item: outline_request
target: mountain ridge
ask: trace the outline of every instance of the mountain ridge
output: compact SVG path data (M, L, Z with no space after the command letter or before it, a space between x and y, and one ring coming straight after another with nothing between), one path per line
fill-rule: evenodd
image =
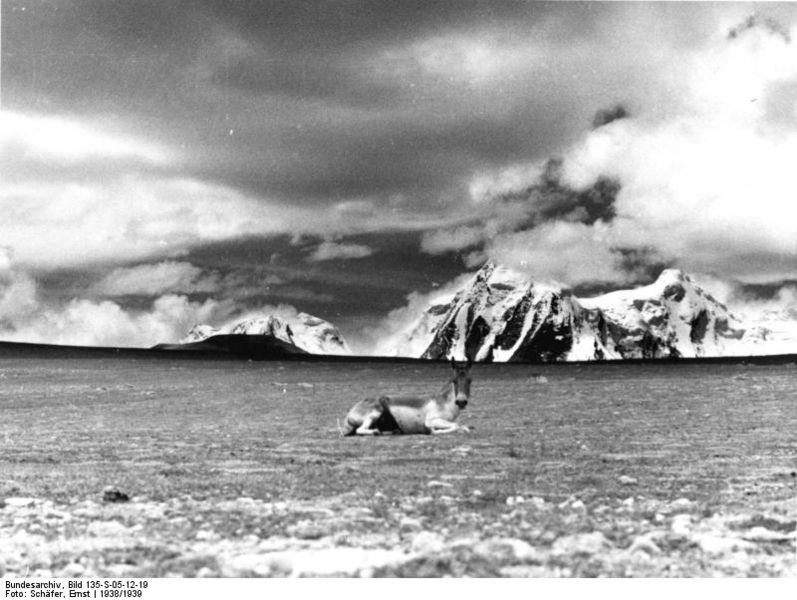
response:
M570 289L533 281L530 277L489 261L447 301L433 304L398 336L392 353L399 356L418 351L422 358L436 359L469 357L476 361L497 362L548 362L615 359L692 358L768 354L773 330L779 335L778 354L797 352L797 338L785 326L783 331L751 324L731 311L685 273L677 269L665 269L653 283L633 289L618 290L590 298L577 298Z
M219 337L232 336L262 336L271 338L305 353L325 355L351 355L351 350L337 328L325 320L300 311L295 316L283 317L272 314L255 314L239 320L231 322L218 328L205 324L195 324L178 345L188 346Z

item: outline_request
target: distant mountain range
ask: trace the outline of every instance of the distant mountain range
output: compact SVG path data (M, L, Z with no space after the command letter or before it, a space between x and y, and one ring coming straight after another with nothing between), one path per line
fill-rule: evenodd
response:
M257 316L237 321L220 328L215 328L205 324L196 324L179 343L179 345L193 345L210 346L206 341L221 336L225 337L240 336L265 336L279 342L274 344L275 349L279 348L281 352L293 354L340 355L351 355L351 351L346 342L336 327L324 320L305 313L299 313L293 317L283 317L272 315Z
M788 328L786 319L780 321L781 329L747 323L704 290L687 275L676 269L665 269L654 283L637 289L615 291L598 297L578 299L568 290L535 282L523 275L489 262L447 302L430 306L395 342L395 355L414 354L431 359L470 356L476 361L535 362L620 359L737 356L797 352L797 321Z
M459 291L442 303L430 305L417 319L387 343L385 355L431 359L470 359L486 362L547 362L616 359L722 357L797 353L797 322L791 314L768 315L766 321L752 323L730 311L684 273L675 269L665 269L654 283L637 289L621 290L590 298L577 298L570 290L536 282L524 275L488 261ZM274 340L279 353L308 353L314 355L348 355L352 353L337 328L323 320L301 312L293 319L268 315L247 319L216 330L208 325L196 325L176 348L228 344L237 336L265 336Z

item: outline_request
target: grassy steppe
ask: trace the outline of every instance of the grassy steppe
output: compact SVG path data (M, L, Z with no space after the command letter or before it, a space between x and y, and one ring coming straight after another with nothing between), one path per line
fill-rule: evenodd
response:
M446 436L339 437L336 422L358 398L378 393L426 394L437 390L449 373L443 364L374 364L97 359L29 361L0 360L0 502L0 575L338 575L679 576L796 574L794 533L797 505L797 369L794 365L475 365L471 404L461 420L474 431ZM103 489L111 484L132 497L129 503L103 503Z

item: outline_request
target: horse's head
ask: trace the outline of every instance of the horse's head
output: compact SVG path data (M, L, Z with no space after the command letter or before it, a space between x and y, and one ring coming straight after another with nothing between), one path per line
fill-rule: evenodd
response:
M457 363L452 357L451 364L453 372L451 380L453 387L454 400L458 408L463 409L467 406L470 394L471 374L471 366L472 364L469 358L465 363Z

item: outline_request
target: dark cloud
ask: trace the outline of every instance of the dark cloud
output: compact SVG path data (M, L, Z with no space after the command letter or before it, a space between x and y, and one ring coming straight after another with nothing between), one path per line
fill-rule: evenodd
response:
M772 300L777 298L779 293L785 288L793 288L797 289L797 279L786 279L781 281L762 284L750 284L738 283L734 292L737 297L748 301Z
M2 3L3 106L21 112L65 116L161 145L177 157L166 164L128 163L128 180L166 176L225 186L274 208L274 222L280 222L280 207L318 208L319 220L329 217L323 209L340 202L366 202L375 214L399 217L374 221L370 234L329 238L338 244L371 248L373 255L309 264L306 259L327 238L292 235L322 230L288 220L291 235L240 239L211 244L200 238L179 258L219 278L221 299L231 298L245 307L286 302L342 325L400 307L409 291L427 292L463 272L463 252L484 249L490 224L507 233L538 231L551 224L598 226L617 221L618 180L602 177L587 189L574 189L563 182L558 161L550 161L542 178L496 200L490 208L470 202L470 183L482 175L560 155L587 131L629 116L651 124L678 113L681 91L671 68L717 37L718 15L744 15L741 7L724 3L649 3L344 0L307 1L171 0L7 0ZM66 184L101 180L119 171L111 160L81 164L79 168L16 157L6 159L2 175ZM79 297L108 272L108 270L37 273L40 295L54 302ZM396 223L403 214L435 223L444 220L442 252L431 256L420 251L424 233L385 232L385 222ZM758 16L732 31L735 38L758 26L788 41L788 28L797 20L793 6L763 5ZM668 263L649 248L624 247L611 250L625 271L641 281ZM774 127L794 122L792 84L772 85L762 103ZM147 298L124 300L145 309ZM219 194L220 215L230 197ZM750 269L765 269L764 257ZM191 295L199 302L210 295Z
M515 223L512 228L515 231L524 231L545 222L557 220L582 223L590 225L600 220L610 223L616 215L615 201L621 188L619 181L608 177L599 177L594 184L583 190L573 189L562 181L562 161L557 158L547 160L543 173L538 181L522 191L504 195L500 202L510 203L522 202L528 206L528 221Z
M771 17L762 16L754 12L742 22L736 26L730 29L727 35L728 39L732 40L743 35L747 31L757 28L761 28L774 35L778 36L787 43L791 41L788 29L782 25L779 21Z
M233 291L237 300L251 306L267 303L294 302L304 310L320 316L362 318L369 314L383 314L403 304L408 293L417 290L427 291L452 279L463 271L463 264L458 258L449 256L431 257L419 252L421 232L396 232L388 234L363 234L337 239L339 243L373 248L373 254L353 260L340 259L308 264L307 257L323 240L310 235L298 240L285 236L243 240L208 245L195 249L182 259L208 272L218 272L228 278L235 277L236 285L221 286ZM296 288L307 291L301 303L296 301Z
M619 265L622 270L630 275L630 282L637 284L647 284L656 279L664 269L673 267L677 262L672 259L665 259L653 246L642 246L640 247L614 247L611 251L620 257Z
M628 118L630 115L625 106L621 104L617 104L611 107L597 111L593 119L592 124L594 129L601 127L619 119Z
M4 102L19 109L75 113L134 126L143 134L181 149L188 156L183 167L196 176L249 190L256 195L278 195L294 202L321 202L369 195L383 200L397 192L417 199L416 208L437 209L428 199L461 197L468 174L507 162L536 159L558 150L580 132L586 116L606 101L598 90L613 82L598 83L570 49L607 36L604 25L628 8L593 3L328 1L300 2L66 0L62 2L3 2ZM452 73L428 73L420 63L428 54L406 55L413 43L446 34L471 44L504 44L501 53L533 43L550 45L552 59L520 60L506 76L480 88ZM636 75L626 69L621 77L630 82Z

